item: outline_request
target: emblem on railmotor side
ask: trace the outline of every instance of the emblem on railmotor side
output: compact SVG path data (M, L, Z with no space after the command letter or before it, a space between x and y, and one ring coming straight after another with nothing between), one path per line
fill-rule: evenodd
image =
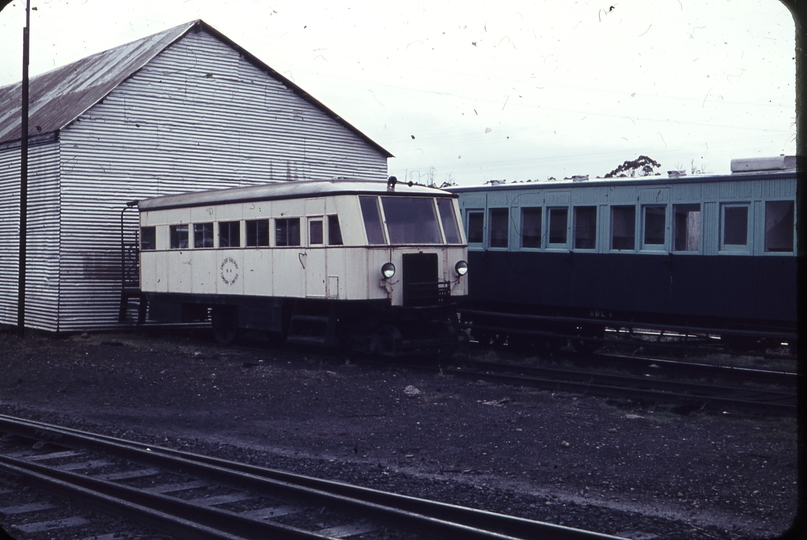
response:
M229 285L233 285L238 278L238 267L237 263L234 259L230 257L226 257L221 264L220 268L221 272L221 278L225 284Z

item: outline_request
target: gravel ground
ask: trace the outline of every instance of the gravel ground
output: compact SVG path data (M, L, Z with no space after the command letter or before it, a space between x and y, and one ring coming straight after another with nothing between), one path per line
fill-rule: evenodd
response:
M22 340L10 333L0 333L0 411L124 437L362 485L636 539L667 538L754 538L779 536L790 528L797 511L797 422L791 418L704 414L678 415L660 411L618 408L599 398L461 380L447 375L430 375L407 369L276 349L222 349L193 333L145 334L104 334L61 337L31 335Z

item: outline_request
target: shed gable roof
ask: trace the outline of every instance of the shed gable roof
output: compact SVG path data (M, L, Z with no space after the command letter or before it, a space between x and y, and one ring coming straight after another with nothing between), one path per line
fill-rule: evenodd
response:
M192 31L205 31L236 50L255 66L290 89L301 98L311 103L337 122L356 134L371 147L386 157L393 157L390 153L306 92L202 20L196 20L115 48L89 56L73 63L31 78L29 82L29 137L57 132L70 124L163 51ZM21 116L22 82L0 88L0 144L19 140L21 136Z

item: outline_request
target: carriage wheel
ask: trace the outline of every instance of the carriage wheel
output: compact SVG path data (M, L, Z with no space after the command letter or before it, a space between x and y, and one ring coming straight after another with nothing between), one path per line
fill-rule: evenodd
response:
M220 306L212 308L211 316L211 323L214 337L217 342L222 345L230 345L234 343L238 336L238 326L237 309L229 306Z

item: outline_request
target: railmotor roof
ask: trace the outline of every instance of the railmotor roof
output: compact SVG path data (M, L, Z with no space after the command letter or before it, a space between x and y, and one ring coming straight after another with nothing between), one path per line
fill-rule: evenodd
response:
M455 198L459 196L440 189L400 182L390 188L391 182L378 182L347 179L333 179L324 181L306 181L280 182L235 188L211 190L150 198L135 202L141 211L150 210L206 206L259 201L305 198L340 195L360 195L419 196Z

